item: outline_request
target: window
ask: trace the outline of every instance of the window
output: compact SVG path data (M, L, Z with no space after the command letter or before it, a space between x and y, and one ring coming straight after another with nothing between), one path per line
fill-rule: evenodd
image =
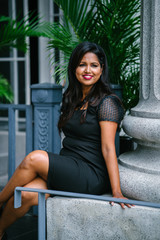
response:
M0 73L8 80L12 87L14 94L14 103L18 104L19 103L24 103L29 104L30 102L30 65L29 52L25 54L21 52L16 49L12 49L9 51L1 51L0 54ZM11 0L7 1L5 0L1 0L1 4L0 15L8 16L12 18L13 19L20 19L28 14L28 0ZM28 44L29 43L29 39L27 39Z
M54 58L53 62L60 62L60 53L58 49L54 49L49 53L47 50L47 39L41 38L32 37L29 39L27 39L28 44L29 42L30 48L26 55L16 49L11 49L10 51L6 51L0 52L0 73L8 80L12 87L14 94L14 104L30 104L30 85L35 83L48 82L52 82L54 83L59 81L58 76L55 76L55 66L51 65L50 58ZM14 19L20 19L27 15L29 11L34 12L34 17L38 14L42 15L44 20L52 22L56 22L60 21L62 13L53 0L45 0L47 1L37 0L1 0L0 15L9 16Z

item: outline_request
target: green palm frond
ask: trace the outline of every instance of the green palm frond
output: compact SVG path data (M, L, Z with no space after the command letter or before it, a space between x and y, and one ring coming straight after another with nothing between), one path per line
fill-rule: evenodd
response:
M71 32L71 25L69 26L68 24L64 26L62 24L58 23L50 23L42 22L42 23L38 25L35 29L36 33L38 33L49 39L48 44L48 50L53 50L54 48L60 50L62 53L60 62L62 63L60 65L59 61L55 62L56 55L56 51L49 53L49 56L51 65L56 65L54 75L55 75L59 76L61 80L65 80L66 82L67 74L67 67L69 59L71 53L75 47L80 41L77 37L77 35Z
M31 16L27 17L25 17L21 20L20 21L11 19L11 18L3 16L0 16L0 23L1 21L0 30L0 51L7 48L12 47L16 48L19 50L23 51L24 53L26 52L28 48L26 40L27 35L28 36L40 36L36 33L35 28L36 24L37 26L38 20L35 19L37 18L33 18L31 21Z
M108 58L110 77L112 83L120 83L122 78L128 68L128 65L135 65L139 66L139 50L140 28L140 1L136 0L132 1L128 0L118 0L114 1L106 0L83 0L79 1L71 0L54 0L55 3L62 9L64 17L64 25L58 23L52 24L45 30L46 36L50 38L49 44L49 48L57 48L63 52L65 61L67 61L69 56L76 45L82 41L90 41L95 42L102 46L105 51ZM64 74L66 63L62 68ZM57 73L61 73L60 68Z
M110 76L112 83L119 83L124 70L130 64L139 64L139 50L140 28L140 1L138 0L133 1L125 0L110 1L108 0L96 0L96 4L95 6L96 10L96 14L94 16L94 20L89 22L89 26L86 19L86 24L88 29L87 33L88 39L96 42L101 45L104 49L108 58L108 62L109 66ZM92 29L95 29L93 34Z
M84 41L82 30L80 31L82 32L78 31L82 28L85 33L85 29L82 27L87 18L88 14L88 9L93 7L90 0L83 0L79 1L71 0L64 1L66 0L55 0L55 3L62 9L63 13L63 24L59 23L48 23L48 24L43 22L37 26L37 27L36 31L42 33L46 37L50 39L48 45L48 49L58 48L63 54L63 56L61 60L61 65L58 63L53 62L51 63L58 64L58 68L57 66L55 74L58 74L63 80L66 76L67 68L67 64L71 53L77 44L83 41ZM54 57L53 60L54 62Z
M36 34L34 30L36 25L37 25L38 21L37 19L33 17L31 21L31 16L27 17L25 17L21 20L20 21L11 19L10 17L2 16L0 16L0 51L4 51L10 49L10 47L16 48L21 51L25 53L27 52L28 46L26 41L26 37L29 36L35 35L36 37ZM9 103L13 102L13 93L10 85L7 80L1 74L0 76L0 102L6 103L9 102Z
M85 29L83 29L84 22L86 21L88 14L88 10L92 8L93 10L93 5L91 5L91 0L83 0L79 1L71 0L55 0L54 2L62 9L63 13L63 17L62 22L63 20L63 25L58 23L57 24L53 24L53 26L51 34L51 41L49 42L50 46L51 47L55 47L55 43L60 45L60 48L58 45L58 48L68 55L69 54L70 55L72 51L77 44L82 41L84 41L84 33L80 32L78 31L82 28L85 33ZM62 49L62 45L67 47ZM69 46L69 52L67 51ZM56 42L53 41L56 40ZM66 53L65 51L66 48Z
M64 26L59 23L55 23L48 25L48 27L45 31L44 29L45 36L49 38L50 39L49 42L48 48L51 49L55 47L64 52L67 56L71 53L73 49L76 45L79 40L75 35L71 33L70 29L67 28L69 27Z
M54 1L63 11L66 24L70 23L75 34L77 34L77 38L79 38L78 31L79 28L83 23L86 19L86 15L87 17L88 10L91 6L91 0L83 0L79 1L71 0L64 1L66 0L54 0Z
M0 102L3 102L5 99L5 102L9 102L9 103L13 102L13 93L9 83L8 82L1 74L0 76Z
M123 102L125 109L130 111L130 109L138 104L139 98L139 77L140 73L139 66L138 68L136 64L135 66L130 66L130 70L129 68L127 73L127 70L124 76L123 74L123 78L121 78L121 82L119 83L123 84Z

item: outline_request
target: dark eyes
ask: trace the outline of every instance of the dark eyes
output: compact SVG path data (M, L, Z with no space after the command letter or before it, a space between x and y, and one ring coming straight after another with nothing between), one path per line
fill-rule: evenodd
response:
M98 67L98 65L92 64L94 65L90 65L93 67Z
M78 65L81 67L83 67L87 65L83 63ZM91 64L91 67L98 67L98 65L96 64Z

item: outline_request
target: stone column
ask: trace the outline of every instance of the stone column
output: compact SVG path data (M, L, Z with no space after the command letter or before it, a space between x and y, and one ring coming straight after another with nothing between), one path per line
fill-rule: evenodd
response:
M131 115L125 117L123 124L124 131L130 136L131 136L138 145L135 151L120 155L119 162L121 185L123 193L130 198L148 201L160 202L160 0L142 0L142 12L141 35L141 69L140 92L140 99L138 105L131 110Z
M60 112L60 104L62 100L62 86L55 84L47 83L44 83L40 84L35 84L31 86L32 90L32 103L34 107L34 147L35 151L36 149L48 151L55 153L59 153L61 146L61 142L57 126L58 121Z

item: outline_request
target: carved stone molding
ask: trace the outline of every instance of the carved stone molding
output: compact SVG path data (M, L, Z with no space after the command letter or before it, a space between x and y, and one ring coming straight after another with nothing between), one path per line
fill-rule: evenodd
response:
M46 90L37 90L36 95L36 100L40 103L42 103L46 101L48 97L48 91Z
M41 149L47 151L48 151L49 138L48 134L49 130L49 111L47 110L39 110L37 111L38 117L38 145L39 149Z

